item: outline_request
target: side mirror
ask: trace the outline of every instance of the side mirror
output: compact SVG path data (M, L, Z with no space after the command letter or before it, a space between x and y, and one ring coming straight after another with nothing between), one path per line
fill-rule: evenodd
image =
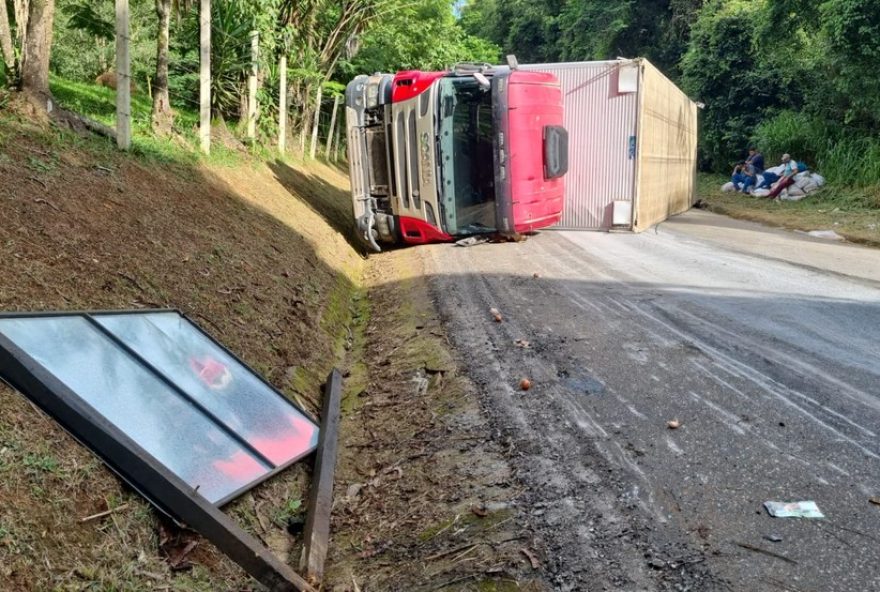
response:
M483 91L489 91L491 88L491 84L489 80L486 76L478 72L473 73L474 78L478 83Z

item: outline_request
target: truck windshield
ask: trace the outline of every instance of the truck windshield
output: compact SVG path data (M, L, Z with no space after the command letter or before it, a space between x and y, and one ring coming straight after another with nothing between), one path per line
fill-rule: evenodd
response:
M440 79L440 143L439 150L442 185L442 200L444 219L447 233L462 235L490 232L496 229L493 143L494 132L491 93L484 91L473 77Z

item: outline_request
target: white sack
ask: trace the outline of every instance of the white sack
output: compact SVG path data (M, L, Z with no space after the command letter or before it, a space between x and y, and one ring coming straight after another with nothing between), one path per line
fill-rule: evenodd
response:
M784 190L780 197L781 199L791 201L798 201L804 197L805 197L806 193L795 185L793 185Z
M729 182L725 184L724 184L721 189L724 192L731 192L735 191L734 183L733 182Z
M820 187L824 186L826 182L825 178L817 173L813 173L811 177L814 182Z
M811 179L807 182L801 188L805 193L809 195L809 194L813 193L819 189L819 187L817 183Z
M793 186L803 190L805 185L810 182L809 176L803 176L799 175L795 177L795 182Z

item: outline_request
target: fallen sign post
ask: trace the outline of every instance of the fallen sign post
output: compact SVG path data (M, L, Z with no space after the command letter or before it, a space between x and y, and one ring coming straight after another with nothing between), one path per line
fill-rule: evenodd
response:
M309 580L320 581L323 577L324 563L327 555L335 468L338 445L338 433L342 392L342 378L338 370L334 369L329 376L325 385L324 398L322 408L320 432L310 493L307 519L304 532L304 547L300 569L305 571Z
M0 313L0 377L55 419L71 435L98 455L112 470L163 513L199 532L272 592L314 592L313 587L219 509L222 505L315 451L318 427L296 406L178 311L116 311L67 313Z

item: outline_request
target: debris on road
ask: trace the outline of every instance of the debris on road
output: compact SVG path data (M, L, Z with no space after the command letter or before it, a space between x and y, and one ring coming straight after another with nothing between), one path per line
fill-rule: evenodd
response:
M515 344L518 347L523 348L525 349L530 348L530 342L524 339L516 339Z
M537 279L541 277L542 276L538 273L536 271L533 275L533 278Z
M769 556L796 565L798 562L784 555L755 546L747 543L735 542L736 545L744 549Z
M868 499L869 503L880 506L880 496L875 496Z
M765 508L771 516L782 518L790 517L813 518L825 518L814 501L790 502L777 502L769 501L764 503Z
M487 243L489 242L489 238L485 236L472 236L456 241L455 245L462 247L469 247Z
M782 537L776 534L770 534L763 537L764 539L775 543L782 542Z
M842 236L832 230L817 230L806 232L809 236L822 239L840 241L846 241L845 237Z
M528 559L531 565L532 569L536 570L540 568L540 563L536 556L530 549L526 548L521 548L520 550Z
M489 515L489 510L483 505L476 505L471 508L471 512L478 517L483 518Z
M681 423L678 419L674 419L667 422L667 427L672 430L675 430L681 427Z
M503 318L499 310L495 308L490 308L490 313L493 317L495 321L499 323L503 321Z
M531 381L527 378L522 378L520 381L519 385L520 389L524 391L528 391L531 387Z

